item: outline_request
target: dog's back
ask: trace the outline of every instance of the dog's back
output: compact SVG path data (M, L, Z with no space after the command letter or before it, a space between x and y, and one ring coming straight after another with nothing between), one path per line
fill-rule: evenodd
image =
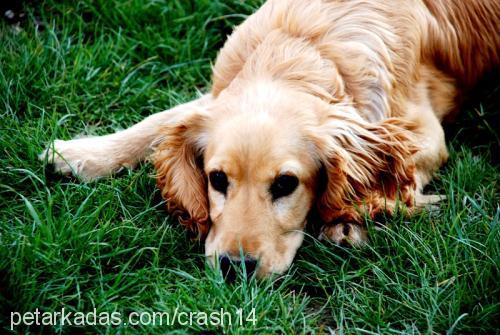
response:
M496 0L478 0L464 1L442 0L423 0L431 16L429 20L429 37L426 42L429 53L437 67L453 76L461 86L468 88L472 85L487 71L491 70L500 64L500 2Z
M434 87L436 99L435 113L441 119L456 108L456 97L460 89L470 87L487 71L500 64L498 52L500 48L500 2L493 0L471 1L433 0L420 1L404 0L395 7L393 3L378 0L364 1L316 1L270 0L236 29L221 51L214 67L212 95L216 96L231 84L235 78L242 75L242 70L251 56L254 60L260 56L254 53L263 51L262 45L273 31L283 32L282 36L290 36L280 42L290 50L292 38L305 40L311 46L310 53L319 53L322 59L332 63L332 67L339 76L327 78L331 81L324 89L336 88L332 95L333 101L352 101L364 117L370 120L379 120L385 117L405 115L407 100L415 95L414 89L423 79L430 82L424 86ZM280 41L274 39L272 49L279 47ZM316 72L330 73L318 68ZM302 79L308 75L303 70ZM299 50L303 56L307 50ZM311 69L309 65L302 69Z

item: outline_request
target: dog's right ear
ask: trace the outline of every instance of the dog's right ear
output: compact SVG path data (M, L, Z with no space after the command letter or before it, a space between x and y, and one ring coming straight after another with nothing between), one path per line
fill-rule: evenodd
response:
M181 120L172 125L168 125L161 131L161 138L156 144L153 160L157 175L157 183L163 197L166 201L168 211L179 217L180 222L200 238L205 237L209 229L209 215L207 193L207 184L206 177L203 171L203 156L206 144L206 127L208 116L202 112L197 111L187 115Z

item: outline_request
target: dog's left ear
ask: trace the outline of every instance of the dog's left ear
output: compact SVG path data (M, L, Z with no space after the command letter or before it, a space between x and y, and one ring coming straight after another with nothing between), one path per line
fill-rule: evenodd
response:
M161 138L156 145L153 159L157 174L157 183L163 197L166 201L168 211L177 216L180 222L200 238L206 237L209 229L209 215L206 178L203 172L203 156L206 144L204 143L206 127L208 116L201 112L194 112L172 125L168 125L163 129Z
M414 124L399 118L390 118L377 123L370 123L363 120L350 118L346 115L330 115L325 122L316 128L312 137L317 153L317 157L324 168L326 178L325 185L319 185L322 192L318 197L316 206L322 219L326 222L341 220L359 221L361 217L356 207L366 207L371 215L380 209L380 205L387 199L393 200L399 198L410 204L415 184L414 175L415 170L412 157L418 150L413 138Z

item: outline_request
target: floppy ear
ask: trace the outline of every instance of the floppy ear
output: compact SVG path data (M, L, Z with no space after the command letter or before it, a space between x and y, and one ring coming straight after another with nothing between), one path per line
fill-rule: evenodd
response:
M411 158L417 152L417 147L412 137L413 125L409 122L399 118L390 118L374 124L358 119L354 119L343 116L329 116L327 121L316 130L314 143L318 151L318 155L324 168L327 181L322 193L317 199L317 208L321 217L325 222L329 222L341 220L349 222L360 222L362 216L359 210L364 208L372 218L387 204L387 200L394 200L399 199L409 206L413 204L413 196L415 185L414 174L415 168Z
M179 121L175 124L167 126L162 130L161 138L155 149L153 159L157 174L157 183L163 197L166 201L168 211L177 216L180 222L200 238L205 237L209 229L209 216L206 178L203 172L203 155L205 148L204 138L207 116L199 113L195 113L187 116L184 120Z

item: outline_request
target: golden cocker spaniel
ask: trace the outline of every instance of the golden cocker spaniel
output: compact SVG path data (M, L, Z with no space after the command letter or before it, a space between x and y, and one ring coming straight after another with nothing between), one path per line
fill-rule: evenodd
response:
M156 168L158 185L170 211L178 215L182 223L205 240L206 254L211 263L245 262L247 269L257 269L258 276L284 272L290 265L302 241L308 213L315 210L322 225L321 236L339 243L362 244L367 237L363 218L391 212L402 203L408 212L437 200L439 196L424 196L421 191L448 156L441 121L455 113L462 93L473 85L481 75L499 64L500 36L500 2L496 0L400 0L396 2L380 0L270 0L235 29L220 52L214 65L211 91L197 100L151 116L128 129L110 135L56 142L42 154L62 173L74 173L86 181L108 175L123 167L131 167L150 156Z

